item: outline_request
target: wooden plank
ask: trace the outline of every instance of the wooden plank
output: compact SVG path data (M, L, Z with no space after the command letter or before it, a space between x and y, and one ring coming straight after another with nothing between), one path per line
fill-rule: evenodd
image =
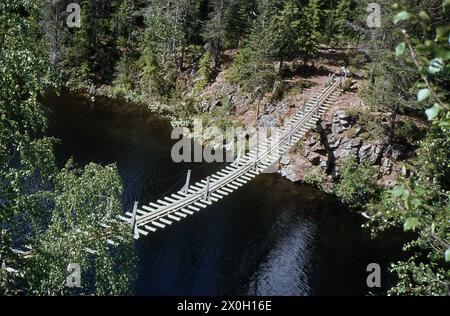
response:
M157 204L152 202L152 203L149 204L150 206L157 209L158 210L163 207L161 206L163 205L159 205Z
M155 221L154 220L151 224L154 226L161 228L165 228L167 226L159 222Z
M262 161L257 165L262 166L266 166L266 167L274 163L273 162L272 160L264 160Z
M157 229L148 225L144 226L148 231L153 232L153 233L157 231Z
M212 205L212 202L204 200L202 200L200 204L206 204L206 207ZM194 202L194 204L196 203L200 203L198 202ZM211 200L213 200L212 197Z
M195 194L194 195L199 193L200 192L202 191L200 190L196 190L190 189L187 191L191 194Z
M171 225L174 223L164 218L160 218L159 221L163 223L164 224Z
M217 193L211 193L211 195L214 199L215 198L219 200L223 198L223 195L221 195Z
M244 185L248 183L248 180L242 179L242 175L241 177L236 179L235 182L238 182Z
M267 167L263 167L261 166L257 168L260 172L260 173L264 173L268 168Z
M171 204L161 200L158 200L157 203L167 206L170 206Z
M185 196L182 196L177 194L173 194L171 195L174 199L179 200L181 200L185 198Z
M186 209L181 209L181 212L185 213L189 215L193 215L195 213Z
M137 231L139 235L143 235L146 236L150 233L146 231L139 228L138 227Z
M198 189L200 191L204 190L205 189L203 185L201 183L197 183L191 187Z
M147 206L143 206L141 207L147 211L152 212L158 211L157 210L157 209Z
M247 172L256 176L258 176L260 173L256 171L250 170Z
M213 202L219 202L219 199L215 198L212 194L209 196L209 199L212 201L204 200L202 200L202 203L206 203L208 205L212 205L211 201Z
M219 188L216 192L224 196L228 196L229 194L229 193L220 189Z
M245 175L242 175L241 178L245 180L247 180L247 182L254 180L250 177Z
M192 210L197 212L200 211L200 208L198 208L192 205L189 205L186 207Z
M255 174L247 172L246 174L245 172L245 176L251 178L252 180L257 176Z
M144 215L148 215L148 212L143 211L139 209L137 209L137 214Z
M207 206L206 205L199 202L194 202L194 205L202 208L206 208Z
M180 218L175 216L171 214L169 214L168 217L169 218L175 221L179 221L178 222L182 220Z
M235 191L231 189L226 187L226 186L222 187L221 190L223 190L229 193L233 193Z

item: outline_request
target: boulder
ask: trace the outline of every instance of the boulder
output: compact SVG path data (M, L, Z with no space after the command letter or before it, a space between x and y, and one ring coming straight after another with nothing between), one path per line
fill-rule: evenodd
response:
M360 148L358 154L360 164L361 163L363 163L369 160L374 149L372 144L367 144L369 145L364 145Z
M280 164L286 166L290 164L292 160L290 157L285 156L281 159Z
M259 121L259 126L264 127L273 127L277 125L277 120L276 116L272 115L265 115L261 117Z
M311 152L311 153L306 157L311 164L316 166L319 165L322 159L322 156L316 153Z
M341 145L335 152L335 157L338 159L345 159L353 156L357 157L359 151L362 145L362 139L360 138L351 139L345 138L344 140L343 138Z
M342 110L338 110L335 114L331 125L331 130L332 134L336 135L348 130L352 127L352 123L351 119L347 113L346 112Z
M341 144L342 140L342 138L332 134L330 135L328 135L327 138L328 143L331 149L336 150L334 149L338 149Z
M372 164L380 164L383 154L383 146L381 145L375 145L374 144L373 149L370 155L369 160Z
M283 169L281 173L283 177L284 177L293 182L298 182L302 180L303 180L301 175L293 170L291 167L290 167Z

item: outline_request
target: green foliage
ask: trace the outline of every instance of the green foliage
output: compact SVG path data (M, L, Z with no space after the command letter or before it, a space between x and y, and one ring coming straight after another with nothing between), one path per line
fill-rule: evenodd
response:
M396 128L395 135L398 140L411 144L413 144L420 140L424 135L423 131L418 127L414 121L406 120L408 121L400 121L397 126Z
M114 83L115 89L117 93L121 93L125 94L134 90L136 85L136 80L139 69L138 63L128 56L124 55L119 61L116 66L116 77Z
M242 40L246 36L248 31L249 31L252 20L252 12L254 9L254 1L250 0L229 0L225 9L224 16L224 34L223 45L225 49L230 48L234 48L239 47Z
M321 186L328 181L328 176L324 170L322 168L318 167L314 167L305 174L304 178L304 182L315 187L319 188L323 187Z
M267 57L265 53L256 49L249 47L244 47L236 57L232 66L228 71L226 77L230 82L239 83L242 87L244 91L251 92L260 87L265 92L270 91L276 79L276 71L274 66ZM264 47L264 43L259 41L259 39L255 39L255 41L248 45L254 46Z
M110 234L124 237L124 243L116 250L110 251L107 246L105 230L100 227L104 218L106 224L121 211L120 201L121 187L116 168L110 167L88 166L84 172L65 169L59 173L56 167L53 147L55 140L44 136L47 125L46 111L38 101L46 89L52 87L53 83L50 79L50 67L43 60L33 44L39 42L38 1L18 0L0 2L0 27L4 32L0 37L0 237L0 294L48 295L69 294L126 294L132 289L135 267L130 228L124 224L111 224ZM87 274L84 279L90 285L79 291L63 288L67 273L67 263L80 263ZM3 269L3 264L18 270L18 274L10 273ZM28 257L17 253L17 249L31 249ZM108 196L110 202L100 201L98 195ZM91 258L87 253L88 247L97 253ZM88 277L92 271L95 276L92 280Z
M413 259L417 258L412 258L405 262L399 262L392 265L391 271L395 273L399 278L399 283L389 291L389 295L408 296L448 296L448 288L446 284L448 277L445 269L439 268L436 264L418 263Z
M410 91L410 86L416 81L417 76L413 68L405 62L407 60L396 60L393 53L386 51L378 52L377 61L373 63L372 75L372 80L369 80L361 93L362 98L372 111L377 112L386 113L390 115L390 123L389 128L385 129L385 138L392 143L398 121L397 118L398 114L418 108L418 104L414 101L414 96Z
M300 32L300 37L298 40L299 45L303 48L305 62L309 59L313 57L317 50L319 45L320 35L319 28L321 20L322 11L321 10L321 0L310 0L308 6L303 9L301 21L299 23L301 31Z
M297 1L289 0L278 3L262 6L261 11L254 22L248 37L233 64L227 76L230 81L240 83L245 91L252 92L259 88L263 93L271 91L277 78L283 74L284 63L301 54L303 55L305 63L315 54L320 42L320 28L322 15L321 0L310 0L306 7L301 8ZM277 70L276 63L278 63L278 72Z
M142 67L142 73L140 77L139 85L143 92L151 95L158 96L163 96L168 94L171 88L171 84L174 82L166 82L165 77L165 72L157 61L156 57L150 52L145 52L142 56L140 60Z
M212 54L208 52L206 52L202 57L200 60L199 65L199 79L196 83L194 89L199 92L203 90L211 81L213 78L214 73L213 58Z
M334 27L336 28L337 34L342 36L343 35L347 33L346 30L347 32L346 22L351 19L350 18L352 14L352 7L353 1L351 0L340 0L334 13Z
M352 121L356 122L363 126L368 132L372 138L376 139L380 139L382 140L386 138L387 130L386 126L383 123L379 116L371 112L369 108L365 107L354 106L348 109L347 108L347 112Z
M25 277L29 294L38 295L124 295L131 294L136 271L132 237L130 233L130 228L113 220L123 212L120 197L122 193L122 184L115 166L102 167L94 164L88 165L82 170L74 169L70 162L55 178L55 188L52 194L55 205L51 217L51 224L41 236L34 247L34 251L25 270ZM66 288L67 267L70 263L76 263L80 265L82 272L82 289L74 289ZM118 247L106 247L111 236L123 236L123 241ZM110 227L109 232L105 233L104 223Z
M273 49L274 59L280 62L280 72L282 69L282 65L284 61L294 56L295 53L298 53L299 49L301 29L301 18L303 17L299 8L295 1L287 1L281 11L273 17L268 27L268 32L272 39L271 48ZM309 22L304 24L309 25Z
M350 90L352 86L352 81L354 81L350 78L349 78L345 80L342 85L342 89L345 93L346 92Z
M448 259L450 232L449 226L450 218L450 188L449 184L450 169L449 160L450 154L448 120L448 62L450 56L448 19L445 25L431 25L429 15L425 11L413 12L396 4L397 12L392 20L408 28L403 31L403 42L396 46L396 55L403 58L407 52L421 79L415 84L418 102L429 103L426 113L433 125L427 136L421 143L415 159L410 164L405 166L403 176L394 188L383 193L380 203L370 207L373 220L371 224L375 233L393 226L399 226L408 231L415 231L417 238L405 245L405 250L414 251L415 255L405 262L400 262L394 265L392 270L399 278L399 282L389 293L399 295L448 295L449 284ZM449 13L450 5L449 1L443 1L440 9L444 15ZM428 40L434 32L435 41Z
M363 208L371 201L377 198L379 192L379 188L377 184L377 176L376 171L370 164L360 165L358 164L355 159L347 159L339 169L340 175L340 180L335 188L335 192L338 198L345 203L354 208Z

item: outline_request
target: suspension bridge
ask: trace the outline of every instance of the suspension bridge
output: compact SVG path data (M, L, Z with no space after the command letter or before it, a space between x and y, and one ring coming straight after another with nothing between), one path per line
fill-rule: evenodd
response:
M187 174L186 184L180 191L143 206L136 202L132 212L128 212L119 218L130 224L133 229L135 239L148 235L191 216L200 211L219 201L245 185L259 175L278 163L282 157L297 143L303 138L308 131L315 127L321 117L340 95L343 78L336 79L333 75L329 83L311 98L276 134L258 144L256 148L223 169L196 183L191 184L191 170Z

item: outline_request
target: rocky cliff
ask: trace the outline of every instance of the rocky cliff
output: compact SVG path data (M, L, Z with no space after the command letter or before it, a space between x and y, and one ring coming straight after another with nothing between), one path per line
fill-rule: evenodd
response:
M398 164L399 160L389 152L384 144L368 137L364 127L353 121L349 114L343 108L330 112L329 116L320 121L315 129L307 134L302 141L285 156L281 162L281 174L285 177L294 182L303 181L306 174L316 168L320 168L335 179L339 177L339 167L345 159L354 158L360 163L368 163L375 166L378 166L380 183L387 185L394 185L395 174L398 170Z

